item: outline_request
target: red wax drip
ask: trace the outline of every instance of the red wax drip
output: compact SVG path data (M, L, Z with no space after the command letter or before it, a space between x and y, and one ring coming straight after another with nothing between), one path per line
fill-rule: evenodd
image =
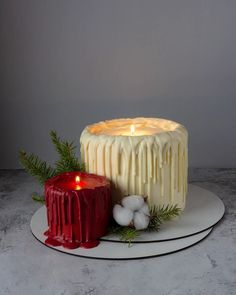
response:
M99 244L98 239L106 234L111 214L111 203L110 182L104 177L90 174L75 172L67 172L48 180L45 185L45 190L47 213L47 217L49 229L44 233L48 237L45 242L45 243L52 246L62 246L69 249L73 249L78 247L91 248L95 247ZM60 187L60 183L63 183L78 175L83 178L85 183L89 185L90 181L91 181L93 188L87 188L86 186L79 190L66 189L64 185Z

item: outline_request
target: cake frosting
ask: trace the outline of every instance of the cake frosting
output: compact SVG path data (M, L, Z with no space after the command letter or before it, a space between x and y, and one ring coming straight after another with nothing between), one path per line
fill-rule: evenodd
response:
M111 181L113 202L118 202L126 195L132 195L134 194L147 196L149 204L154 205L176 205L184 210L186 200L187 188L188 154L188 133L184 126L173 121L157 118L135 118L133 119L117 119L104 121L87 126L83 131L80 138L82 159L85 163L87 172L105 176Z

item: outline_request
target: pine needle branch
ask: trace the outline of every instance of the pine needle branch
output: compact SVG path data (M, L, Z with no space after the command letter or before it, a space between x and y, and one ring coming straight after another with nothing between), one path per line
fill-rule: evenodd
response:
M148 230L152 230L159 231L161 225L164 221L168 221L175 217L179 216L181 209L176 206L178 205L168 205L158 206L152 205L154 206L150 206L149 211L150 209L150 220L148 228Z
M19 151L19 158L20 162L27 172L33 176L42 184L48 179L52 177L56 174L55 170L51 167L47 165L45 161L43 161L33 154L28 154L24 151L23 150Z
M76 156L76 147L73 142L63 141L57 135L56 131L51 131L50 134L51 139L54 146L59 155L59 159L56 163L56 170L57 174L64 172L77 171L85 171L85 165L79 162L78 158Z
M159 231L160 229L160 227L162 223L161 219L159 217L156 212L151 212L151 209L150 211L150 219L149 224L147 228L147 231Z
M45 204L45 200L44 196L41 196L36 193L33 193L32 195L32 199L37 202L44 204Z
M139 231L136 230L136 229L126 226L127 227L119 226L117 225L112 227L109 232L118 235L120 240L125 242L128 243L128 247L131 247L132 245L132 241L140 235Z
M178 205L168 205L164 206L164 205L158 208L158 210L159 217L162 221L166 221L170 220L175 217L179 216L179 215L181 211L181 209L176 206Z

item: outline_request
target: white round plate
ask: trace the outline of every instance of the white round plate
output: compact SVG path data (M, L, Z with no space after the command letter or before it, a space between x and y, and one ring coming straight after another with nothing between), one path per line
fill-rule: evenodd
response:
M48 246L49 247L62 252L73 255L82 257L100 259L123 260L146 258L149 258L168 254L176 252L187 248L201 241L211 232L212 228L211 228L201 233L185 238L174 240L172 241L134 244L129 248L127 243L119 243L108 241L101 241L97 247L90 249L79 248L75 249L66 249L61 246L58 247ZM46 211L44 205L34 214L31 220L31 230L34 236L41 242L45 245L45 241L46 237L43 233L47 230Z
M207 190L191 184L189 184L187 199L187 204L185 209L182 215L178 217L174 220L166 222L161 226L161 230L158 232L143 232L140 236L135 239L134 243L144 243L162 241L167 241L191 236L206 230L210 228L216 224L224 215L225 209L224 205L220 198L213 193ZM120 242L118 235L110 234L100 239L103 241L107 241Z
M161 231L157 233L153 232L151 233L143 232L137 240L133 243L132 247L128 247L127 243L121 242L116 236L112 235L106 236L106 241L101 241L98 247L90 249L77 248L72 250L61 247L50 247L56 250L66 253L78 256L101 259L129 259L146 258L168 254L185 249L197 243L202 240L211 232L212 228L223 216L225 208L223 202L214 194L204 189L193 185L189 185L188 202L185 210L181 217L176 220L163 224ZM38 240L44 244L46 238L43 233L47 230L46 208L43 206L35 212L31 220L31 230L33 234Z

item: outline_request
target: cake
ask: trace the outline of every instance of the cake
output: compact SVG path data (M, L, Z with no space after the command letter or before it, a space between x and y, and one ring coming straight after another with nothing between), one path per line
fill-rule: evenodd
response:
M48 230L44 233L47 237L45 244L53 246L62 246L65 248L73 249L79 247L92 248L98 245L99 238L107 234L108 227L111 215L111 206L110 183L105 177L96 175L78 172L66 172L47 180L45 184L45 192L48 226Z
M164 119L156 118L135 118L133 119L117 119L104 121L87 126L83 131L80 138L81 148L81 157L86 166L86 171L92 173L107 177L111 182L112 195L113 203L120 202L125 195L141 195L146 196L150 205L176 205L183 210L186 202L187 187L188 155L188 133L184 126L176 122Z

